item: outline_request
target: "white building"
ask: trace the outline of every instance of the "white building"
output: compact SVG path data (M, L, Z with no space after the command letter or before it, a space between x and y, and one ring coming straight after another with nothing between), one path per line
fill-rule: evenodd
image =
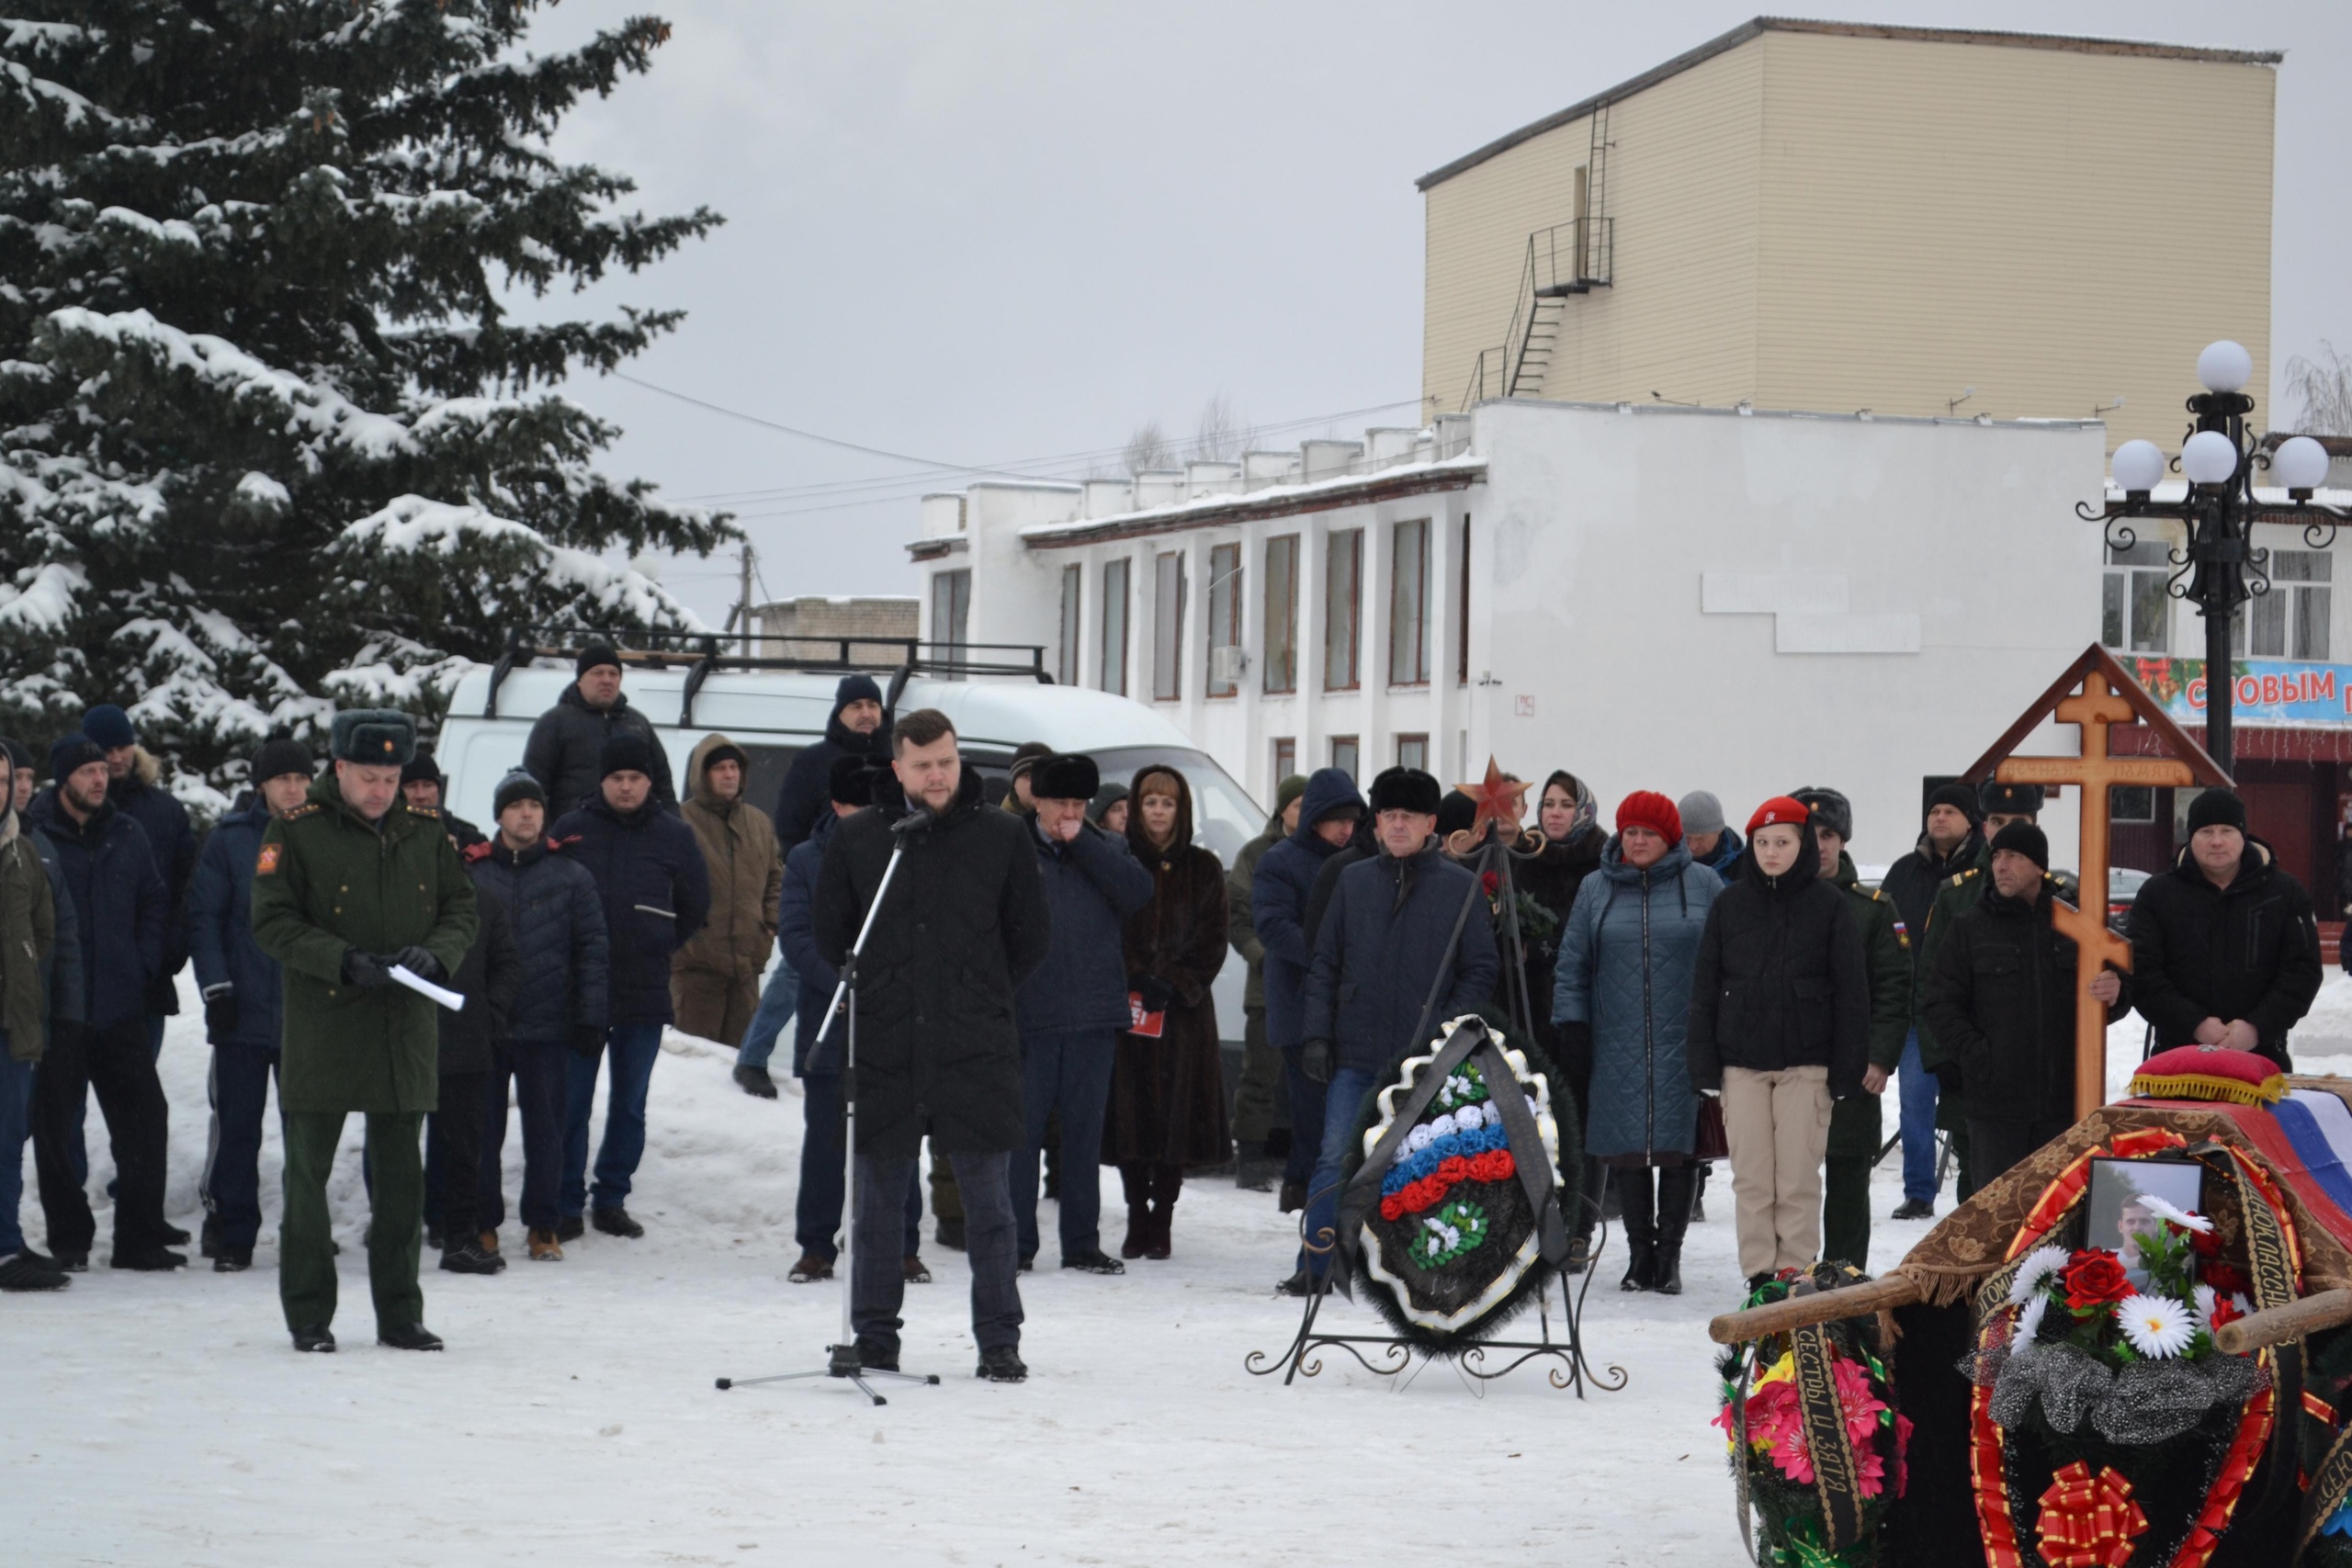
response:
M1460 783L1488 758L1531 781L1564 766L1589 781L1608 810L1630 789L1714 790L1737 826L1761 798L1808 783L1842 787L1856 803L1858 859L1891 860L1917 836L1924 782L1965 768L2101 629L2100 532L2073 510L2103 492L2103 429L2097 422L1897 419L1676 407L1496 401L1435 424L1114 482L981 485L926 500L913 556L922 571L925 639L1043 645L1057 677L1154 703L1263 799L1282 773L1336 763L1363 778L1401 760ZM2050 818L2055 852L2072 855L2071 808ZM2033 749L2072 750L2072 730Z

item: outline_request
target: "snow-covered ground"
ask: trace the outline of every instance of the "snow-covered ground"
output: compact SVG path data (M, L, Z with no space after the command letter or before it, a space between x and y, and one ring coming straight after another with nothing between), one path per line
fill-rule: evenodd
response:
M1298 1314L1269 1289L1288 1268L1293 1232L1270 1198L1204 1179L1186 1189L1172 1258L1107 1280L1048 1269L1024 1277L1026 1385L974 1382L962 1255L926 1247L938 1282L909 1290L905 1365L942 1375L941 1387L893 1389L883 1410L829 1381L718 1393L713 1379L818 1366L839 1326L835 1289L787 1285L800 1103L755 1101L734 1089L720 1048L673 1033L653 1079L650 1142L631 1205L650 1234L635 1244L589 1235L557 1266L517 1261L494 1279L424 1274L428 1321L450 1344L443 1356L409 1355L375 1347L365 1278L356 1119L332 1190L345 1251L339 1355L302 1358L288 1348L275 1291L275 1129L264 1148L265 1237L250 1273L147 1276L95 1269L60 1294L0 1298L0 1451L8 1457L7 1561L46 1564L500 1563L1287 1564L1353 1560L1369 1528L1398 1549L1523 1562L1732 1564L1739 1561L1703 1323L1736 1297L1727 1181L1710 1189L1713 1219L1691 1229L1681 1299L1621 1295L1609 1258L1585 1319L1590 1354L1631 1375L1624 1392L1576 1400L1531 1366L1478 1392L1441 1363L1398 1387L1328 1353L1321 1375L1289 1388L1243 1371L1245 1354L1284 1345ZM200 1011L187 997L162 1056L172 1109L170 1211L193 1231L206 1120ZM1900 1197L1896 1157L1877 1173L1874 1261L1891 1263L1928 1228L1883 1219ZM2308 1043L2352 1054L2352 986L2335 977ZM2129 1023L2114 1032L2119 1084L2140 1052ZM1325 1318L1373 1330L1372 1314L1334 1300ZM1106 1170L1106 1228L1116 1240L1116 1176ZM40 1209L28 1194L26 1230L40 1245ZM111 1168L96 1137L93 1191Z

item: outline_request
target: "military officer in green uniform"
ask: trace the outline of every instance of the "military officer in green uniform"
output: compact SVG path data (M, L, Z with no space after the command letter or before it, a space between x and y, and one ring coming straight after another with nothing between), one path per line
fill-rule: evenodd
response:
M415 751L414 722L400 712L364 710L337 714L332 728L333 769L312 785L306 804L270 823L261 840L251 898L256 943L284 966L284 1011L280 1089L285 1152L279 1294L297 1350L333 1352L337 1280L325 1188L347 1113L363 1112L374 1183L368 1259L379 1343L404 1349L440 1350L443 1342L424 1326L418 1269L423 1215L422 1117L438 1103L436 1003L392 980L394 964L438 983L461 964L478 926L474 889L435 810L404 804L399 776Z
M1934 896L1923 931L1913 934L1920 948L1914 971L1912 1004L1917 1028L1922 1066L1940 1079L1936 1125L1948 1135L1957 1166L1955 1198L1963 1202L1973 1193L1975 1184L1959 1087L1957 1060L1937 1043L1923 1014L1928 982L1939 944L1960 914L1981 900L1989 877L1992 838L2012 821L2037 822L2044 794L2041 784L1986 782L1978 786L1983 843L1973 865L1944 881ZM2070 875L2059 876L2057 897L2072 901L2077 897L2076 880Z
M1823 1242L1824 1259L1867 1269L1871 1230L1868 1184L1881 1147L1881 1097L1901 1061L1910 1025L1911 959L1894 905L1878 891L1860 888L1855 865L1844 849L1851 837L1852 811L1849 797L1831 788L1807 788L1792 793L1808 810L1821 852L1821 875L1850 897L1864 937L1871 1000L1871 1021L1864 1092L1838 1101L1833 1111L1825 1162Z

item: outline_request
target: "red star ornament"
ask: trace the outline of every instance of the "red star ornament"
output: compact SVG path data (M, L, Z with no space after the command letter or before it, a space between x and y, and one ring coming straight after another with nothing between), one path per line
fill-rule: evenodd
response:
M1524 815L1528 784L1507 778L1490 754L1483 783L1456 785L1476 804L1471 832L1474 840L1482 840L1488 821L1502 821L1517 828Z

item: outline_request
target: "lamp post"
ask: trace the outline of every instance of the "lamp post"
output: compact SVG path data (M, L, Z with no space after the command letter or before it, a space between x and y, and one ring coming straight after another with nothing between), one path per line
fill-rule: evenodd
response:
M2179 454L2171 463L2188 482L2181 498L2158 501L2153 496L2169 464L2154 443L2135 439L2120 446L2112 460L2113 479L2123 499L2104 501L2099 510L2078 502L2079 516L2102 523L2107 547L2124 551L2139 542L2129 520L2151 518L2178 522L2188 530L2184 547L2168 550L2167 595L2194 604L2205 622L2206 750L2225 772L2233 772L2233 628L2238 606L2271 591L2267 550L2252 543L2254 524L2302 525L2307 547L2324 550L2351 513L2311 499L2327 477L2329 457L2320 443L2306 436L2290 437L2268 454L2248 438L2245 422L2256 404L2242 389L2252 373L2251 357L2241 344L2224 339L2209 345L2198 358L2198 375L2206 390L2186 400L2194 423ZM2256 500L2253 487L2257 468L2268 469L2271 484L2288 492L2287 503Z

